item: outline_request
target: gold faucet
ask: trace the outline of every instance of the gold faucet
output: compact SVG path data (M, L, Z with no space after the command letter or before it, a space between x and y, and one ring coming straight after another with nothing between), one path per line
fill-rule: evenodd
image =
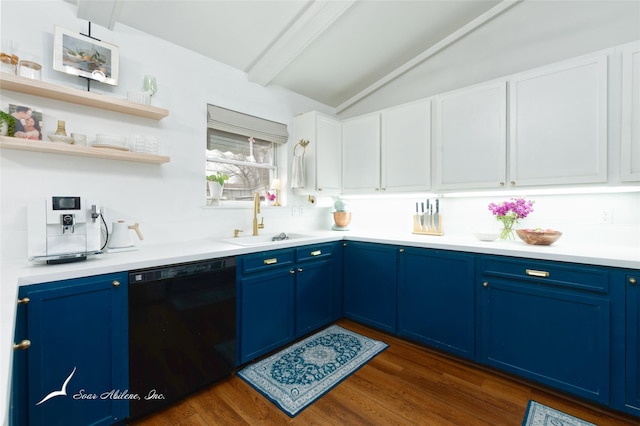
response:
M264 217L261 218L261 222L259 225L257 216L260 211L260 197L258 192L256 192L254 196L253 222L253 236L258 236L258 229L263 229L264 227Z

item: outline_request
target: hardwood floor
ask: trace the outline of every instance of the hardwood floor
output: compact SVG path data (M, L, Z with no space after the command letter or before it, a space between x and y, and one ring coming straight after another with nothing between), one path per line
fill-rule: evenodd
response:
M235 375L193 395L172 407L131 424L137 426L269 425L452 425L458 426L491 425L521 425L528 401L531 399L601 426L628 426L640 424L639 420L570 399L504 376L487 371L347 320L342 320L337 323L348 329L385 342L390 346L328 393L298 414L295 418L291 418L242 380Z

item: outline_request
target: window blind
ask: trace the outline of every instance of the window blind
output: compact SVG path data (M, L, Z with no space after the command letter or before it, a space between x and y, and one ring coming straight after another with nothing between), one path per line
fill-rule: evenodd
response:
M283 124L242 113L213 105L208 105L208 126L209 128L240 135L252 137L266 141L281 144L287 143L288 137L287 125Z

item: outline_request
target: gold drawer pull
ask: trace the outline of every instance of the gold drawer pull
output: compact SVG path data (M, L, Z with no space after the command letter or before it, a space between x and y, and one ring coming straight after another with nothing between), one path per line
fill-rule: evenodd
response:
M315 250L310 253L311 256L318 256L322 254L321 250Z
M550 273L546 271L542 271L529 269L525 269L527 270L525 271L527 275L536 277L540 277L544 278L549 277Z
M272 258L268 259L265 259L264 262L265 265L269 265L276 264L277 262L277 258Z
M24 350L29 348L31 344L30 340L24 339L26 340L22 340L20 343L16 344L13 345L13 349L16 350Z
M17 300L17 304L28 304L30 302L30 298L29 297L25 297Z

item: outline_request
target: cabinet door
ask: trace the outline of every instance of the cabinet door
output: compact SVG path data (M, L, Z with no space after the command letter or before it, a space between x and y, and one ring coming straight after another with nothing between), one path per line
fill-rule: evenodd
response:
M342 126L340 121L331 117L313 111L296 116L294 123L296 142L302 139L310 142L305 151L305 187L296 189L297 192L312 193L317 191L327 194L339 194L341 190L342 156ZM302 149L299 145L296 149L296 155L301 155Z
M607 55L598 55L551 66L510 79L510 183L517 185L566 184L607 182Z
M521 283L500 278L492 278L484 281L481 292L482 310L481 361L489 365L551 386L575 395L607 404L609 400L610 316L609 301L603 296L597 297L574 291L547 288L531 283Z
M128 388L127 303L127 275L123 273L64 281L43 285L35 285L27 289L26 296L30 298L27 315L27 333L32 345L27 351L29 425L110 425L128 416L128 400L107 397L110 391L125 392ZM66 394L44 399L53 392L66 389ZM95 397L80 399L82 395Z
M626 292L626 338L625 357L626 361L625 370L625 408L637 415L640 413L640 273L636 274L627 274L625 278Z
M431 189L431 149L430 138L431 128L430 124L431 120L430 101L421 101L383 111L381 118L381 191L393 192L406 191L426 191Z
M364 323L388 332L395 333L396 329L396 270L396 247L377 244L347 242L344 248L344 278L343 282L344 290L343 308L345 317Z
M438 96L436 103L436 188L440 190L482 188L498 188L506 183L506 82L500 81L495 83L484 84Z
M331 322L333 315L333 293L334 261L328 260L309 262L299 264L296 269L296 338L317 329Z
M380 114L372 114L344 121L342 129L343 135L343 159L342 163L343 173L343 193L377 193L380 189Z
M623 98L622 115L621 178L624 181L640 181L640 43L636 43L626 47L623 52L623 87L622 94Z
M475 329L474 268L474 255L428 249L406 248L399 253L398 304L398 334L403 336L466 358L474 359Z
M280 268L243 277L240 282L241 292L240 363L244 363L290 342L294 337L294 284L295 276L291 268Z
M316 190L325 194L339 194L341 190L342 176L342 126L340 122L334 119L318 114L316 123L317 127L316 166Z

